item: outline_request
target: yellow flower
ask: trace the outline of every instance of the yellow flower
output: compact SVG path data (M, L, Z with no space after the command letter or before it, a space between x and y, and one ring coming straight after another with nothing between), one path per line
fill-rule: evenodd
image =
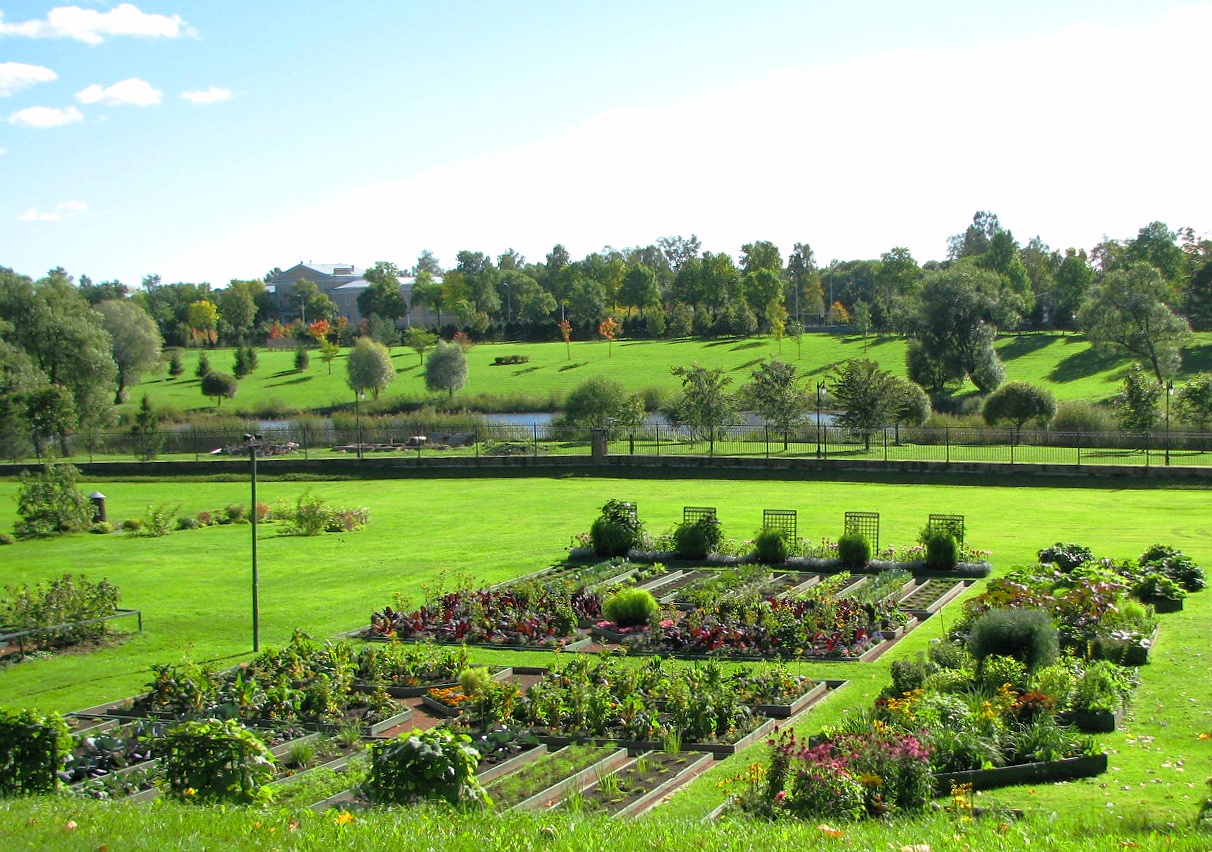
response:
M195 788L190 787L186 788L183 794L187 798L191 798L196 796L197 792Z
M348 811L341 811L334 819L334 825L344 825L351 824L354 820L353 814Z

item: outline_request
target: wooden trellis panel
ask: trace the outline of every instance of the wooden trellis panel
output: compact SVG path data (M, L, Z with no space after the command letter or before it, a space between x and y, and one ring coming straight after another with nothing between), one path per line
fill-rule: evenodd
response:
M716 518L716 507L685 506L683 512L683 523L690 524L696 522L705 517Z
M965 525L965 515L930 514L928 520L928 528L932 531L945 531L951 534L960 546L964 545Z
M797 510L764 509L762 529L769 529L778 530L786 542L794 542L797 537Z
M871 545L873 554L878 553L879 549L879 539L880 517L878 512L845 512L845 534L858 533L863 534Z

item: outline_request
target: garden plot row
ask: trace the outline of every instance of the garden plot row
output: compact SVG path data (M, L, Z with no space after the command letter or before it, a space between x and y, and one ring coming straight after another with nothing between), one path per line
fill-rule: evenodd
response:
M387 608L372 615L371 625L355 634L365 638L466 644L497 648L580 649L592 647L624 647L631 653L684 657L721 656L741 660L781 658L867 661L876 658L904 633L964 590L974 581L955 578L916 579L904 569L892 569L873 575L776 570L759 564L722 568L675 568L615 561L579 568L564 566L497 587L449 591L408 612Z

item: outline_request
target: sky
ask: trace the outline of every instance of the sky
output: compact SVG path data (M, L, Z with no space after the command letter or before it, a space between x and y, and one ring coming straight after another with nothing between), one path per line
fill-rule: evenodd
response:
M1053 248L1090 248L1105 238L1127 239L1154 220L1208 234L1212 226L1206 50L1212 39L1212 3L1141 0L850 0L684 0L463 0L367 0L338 4L313 0L136 0L132 2L0 0L0 264L35 278L60 265L73 274L137 285L146 274L219 286L304 262L370 265L384 259L407 269L426 248L451 267L460 249L498 255L511 247L536 262L560 242L575 259L608 246L648 245L662 236L697 234L706 250L737 254L746 242L809 243L819 260L871 258L903 245L921 262L945 257L947 236L963 231L977 210L993 211L1022 244L1037 235Z

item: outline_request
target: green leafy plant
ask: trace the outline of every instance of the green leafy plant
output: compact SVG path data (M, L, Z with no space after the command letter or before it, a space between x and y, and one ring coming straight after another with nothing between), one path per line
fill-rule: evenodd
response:
M679 557L689 559L703 559L718 546L722 538L721 526L717 518L711 515L707 515L690 522L683 522L675 528L673 536L675 553Z
M1050 664L1056 659L1058 651L1058 633L1050 615L1042 609L1027 608L991 609L972 623L967 647L980 667L985 659L994 655L1012 657L1023 663L1030 672Z
M1058 542L1051 546L1040 550L1038 556L1040 564L1054 564L1058 570L1067 573L1093 559L1093 554L1090 548L1078 544Z
M784 563L790 554L789 544L781 530L772 529L762 529L756 535L754 541L756 558L759 562L772 565Z
M609 620L621 627L629 627L647 624L651 618L659 609L659 604L649 590L637 588L627 588L618 592L606 600L602 607L603 615Z
M491 806L492 801L475 776L480 754L471 746L471 738L439 727L426 731L415 730L392 739L374 743L371 748L371 775L362 788L373 803L409 804L428 799L440 799L460 807L476 807Z
M18 538L36 538L86 529L93 518L92 504L78 487L80 469L71 464L57 464L49 460L39 472L22 471L17 510L21 520L14 525L14 532Z
M117 611L120 595L119 589L106 580L94 584L82 576L67 575L31 587L27 584L5 587L6 597L0 601L0 624L20 630L30 630L58 625L70 625L56 630L41 630L26 639L27 643L38 649L47 649L98 640L108 633L107 622L79 623L114 615Z
M269 785L274 775L274 757L259 738L234 720L207 719L182 723L166 732L163 762L167 791L172 797L184 802L249 804L267 802L271 797Z
M635 516L634 504L612 499L603 506L601 514L594 522L590 530L590 540L595 553L598 557L626 556L630 549L640 545L642 530L642 524Z
M1145 575L1132 585L1132 594L1141 600L1145 601L1156 598L1171 600L1181 600L1186 596L1187 592L1178 582L1159 572L1153 572Z
M838 540L838 555L843 566L847 568L859 568L864 567L870 562L872 554L871 543L864 534L857 532L843 534Z
M945 530L933 530L927 532L922 542L925 547L925 561L926 567L935 570L950 570L955 568L959 561L959 545L954 535Z
M48 792L59 786L57 772L64 763L71 747L71 739L66 725L58 714L41 714L33 710L4 708L0 707L0 770L0 796Z

